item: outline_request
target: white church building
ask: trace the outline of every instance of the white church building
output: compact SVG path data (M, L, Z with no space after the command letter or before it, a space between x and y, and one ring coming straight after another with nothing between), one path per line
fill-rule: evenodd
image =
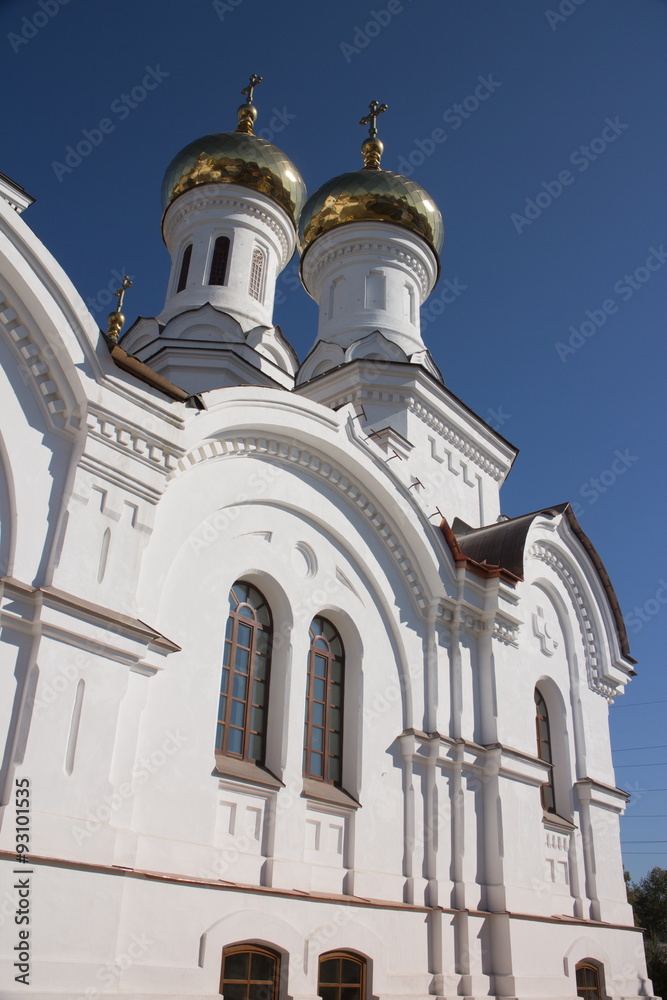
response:
M652 997L640 933L626 899L618 823L629 797L615 785L607 709L635 672L619 607L603 564L566 503L509 519L501 514L499 492L517 454L513 446L448 390L420 335L420 309L438 281L444 227L435 201L416 182L382 168L374 101L361 166L326 183L308 199L298 169L280 149L254 135L253 77L234 131L205 136L180 151L164 174L162 231L172 262L162 313L123 328L122 299L103 334L71 282L23 219L32 199L0 174L0 525L2 802L0 836L0 995L6 1000L114 996L184 1000L380 1000L489 997L548 1000ZM272 316L277 277L298 250L304 288L320 307L311 351L301 362Z

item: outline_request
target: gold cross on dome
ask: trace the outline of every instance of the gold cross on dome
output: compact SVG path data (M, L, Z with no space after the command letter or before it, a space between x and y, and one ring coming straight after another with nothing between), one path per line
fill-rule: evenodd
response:
M264 78L256 74L250 75L249 85L240 92L247 96L247 102L252 103L254 89Z
M384 104L380 105L375 99L369 105L369 114L360 120L359 125L369 125L369 134L373 139L377 134L377 119L378 115L384 112L388 109L388 105Z
M117 312L121 313L125 293L133 283L127 275L123 277L120 288L114 293L119 299L117 308Z

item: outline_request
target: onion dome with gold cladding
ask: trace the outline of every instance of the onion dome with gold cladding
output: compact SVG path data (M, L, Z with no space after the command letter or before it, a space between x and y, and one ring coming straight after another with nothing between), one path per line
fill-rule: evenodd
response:
M204 184L224 184L233 183L259 192L274 200L283 207L295 225L306 197L306 188L300 173L289 158L277 147L252 132L258 111L252 102L252 91L262 78L254 75L244 92L248 99L238 110L238 125L236 131L211 134L191 142L174 157L165 173L162 188L162 204L164 212L178 196L196 186Z
M433 200L420 185L400 174L379 168L384 144L377 138L376 117L388 107L375 101L370 104L371 113L359 123L370 124L370 137L365 140L362 146L364 161L363 169L342 174L327 182L308 199L299 219L299 241L302 254L317 237L342 224L364 221L377 221L388 222L411 230L421 236L438 255L444 242L444 228L441 213Z

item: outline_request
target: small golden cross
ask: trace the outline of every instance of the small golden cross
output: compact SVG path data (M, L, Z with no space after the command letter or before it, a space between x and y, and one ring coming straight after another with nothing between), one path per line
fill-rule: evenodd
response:
M123 277L121 287L114 293L119 299L116 312L121 312L125 293L133 283L127 275Z
M250 78L248 86L241 91L242 94L247 95L247 102L252 104L253 98L253 90L264 78L254 73Z
M373 139L377 134L377 119L378 115L384 112L388 109L388 105L384 104L380 105L375 99L369 105L370 113L359 121L359 125L369 125L369 134Z

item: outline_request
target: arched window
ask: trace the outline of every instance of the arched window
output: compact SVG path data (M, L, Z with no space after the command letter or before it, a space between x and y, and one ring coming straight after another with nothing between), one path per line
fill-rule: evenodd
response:
M325 618L317 617L311 622L305 716L303 769L305 776L340 785L342 774L344 652L341 640L335 628Z
M180 270L176 292L180 292L185 289L187 282L193 246L192 244L188 244L185 249L182 257Z
M264 759L272 631L271 614L264 597L248 583L238 580L231 589L229 597L230 610L226 631L215 749L222 754L262 763Z
M249 284L249 294L257 300L261 300L263 274L265 257L264 253L258 246L253 250Z
M268 950L244 945L224 949L223 956L220 991L226 1000L273 1000L277 997L280 966L279 956Z
M583 1000L601 1000L600 981L600 975L598 967L589 962L582 962L577 964L576 969L576 976L577 996Z
M366 963L361 957L345 952L331 952L320 957L318 979L318 995L324 1000L363 1000L365 993Z
M214 245L208 284L211 285L224 285L226 280L226 276L230 245L230 241L228 237L221 236L217 238Z
M544 698L537 687L534 693L536 712L537 753L539 758L550 766L548 779L542 786L541 791L543 808L550 812L555 812L555 800L553 774L553 764L550 728L547 708Z

